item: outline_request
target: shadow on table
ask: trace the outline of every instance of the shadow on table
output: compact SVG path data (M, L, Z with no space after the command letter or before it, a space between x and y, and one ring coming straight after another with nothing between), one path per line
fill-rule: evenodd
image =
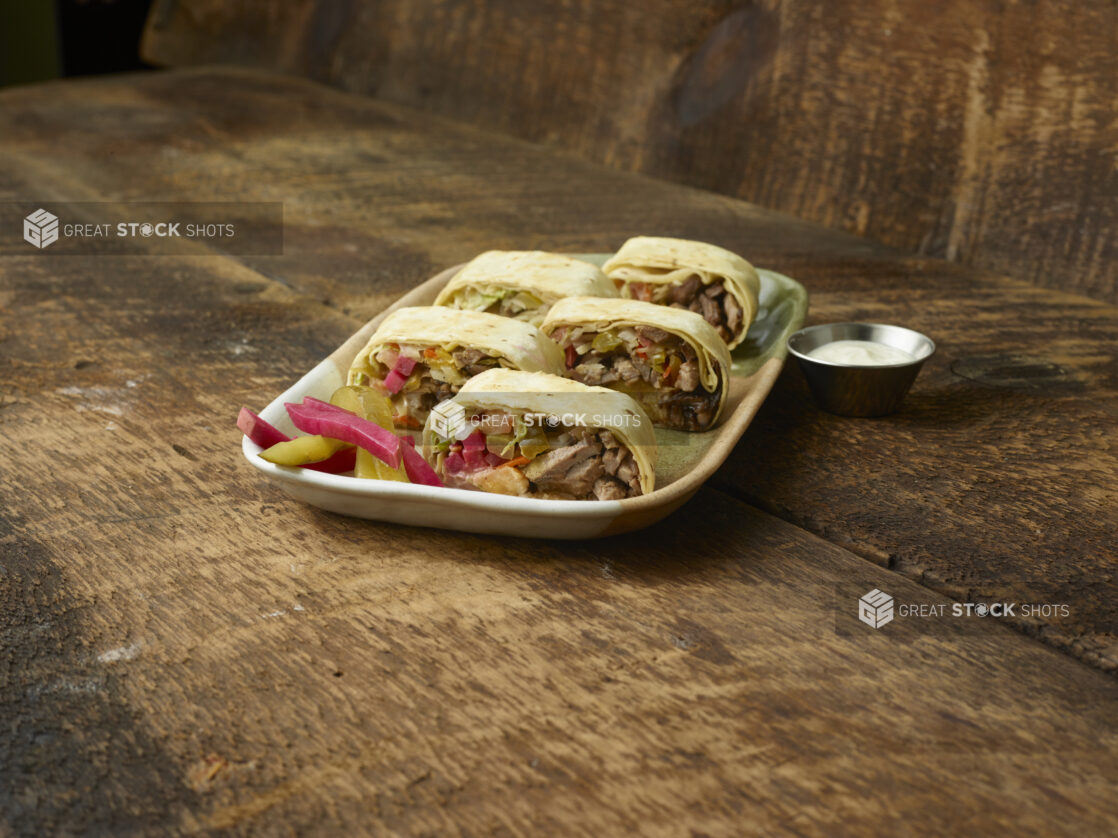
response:
M8 730L0 747L5 782L0 782L0 834L37 834L171 832L183 808L197 805L197 796L184 782L162 744L149 736L144 725L136 723L141 709L127 704L118 674L89 652L92 641L81 616L89 604L69 592L62 571L39 543L22 537L0 515L0 536L7 536L0 575L0 647L10 661L7 678L0 678L0 703Z
M767 460L781 449L801 448L812 445L812 437L817 434L822 442L831 442L836 428L841 427L855 448L860 437L886 435L893 429L932 428L945 431L982 426L1005 415L1013 415L1064 394L1066 389L1048 390L1036 387L1013 387L990 381L974 381L952 372L945 361L938 369L925 370L917 379L898 411L888 416L867 418L839 416L822 411L813 400L801 373L791 364L786 366L772 392L734 453L763 448ZM741 460L732 454L730 460Z
M705 487L690 501L666 519L643 530L599 539L573 540L539 539L465 533L369 521L314 509L313 520L325 537L332 538L344 532L349 539L366 536L379 542L407 540L410 548L468 563L480 564L517 574L527 573L562 581L562 585L588 579L644 585L657 585L690 579L728 561L739 562L748 555L734 546L758 511Z

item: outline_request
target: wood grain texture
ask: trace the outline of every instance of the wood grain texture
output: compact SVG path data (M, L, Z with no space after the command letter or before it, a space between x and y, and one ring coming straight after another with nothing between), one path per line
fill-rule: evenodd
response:
M834 834L950 834L962 827L1030 834L1104 834L1118 825L1111 792L1118 750L1113 724L1118 688L1113 680L1003 628L977 635L958 629L837 633L830 602L836 587L858 578L905 598L929 597L919 586L710 489L654 530L599 543L522 542L376 525L322 513L278 496L239 461L231 407L264 398L318 357L318 341L340 340L355 323L323 307L308 307L271 282L248 302L237 288L244 275L224 261L167 259L159 272L140 260L123 261L91 283L88 262L8 256L0 274L4 332L20 339L3 361L8 404L0 414L3 627L7 662L0 703L13 732L5 737L0 813L14 834L89 831L287 833L365 829L386 834ZM78 457L81 468L43 469Z
M294 72L351 90L411 105L576 153L615 166L719 191L899 247L1118 302L1118 134L1114 130L1118 92L1118 7L1110 1L886 0L766 0L743 5L729 0L629 2L599 0L553 3L372 0L279 2L272 0L180 0L150 19L143 50L149 59L164 64L232 63Z
M1058 298L1039 290L973 287L957 296L940 263L910 263L903 273L839 266L829 282L815 285L812 322L900 322L935 337L937 347L898 414L871 421L826 415L815 408L800 370L788 367L751 429L715 479L743 498L960 601L1066 603L1076 616L1053 621L1016 620L1018 627L1111 672L1118 671L1118 589L1113 572L1118 563L1118 358L1118 314L1113 307L1079 298ZM1011 569L1029 566L1027 583ZM1093 626L1083 634L1074 625Z
M0 712L0 831L285 834L350 831L408 834L957 834L962 830L1079 835L1115 832L1115 680L1006 627L896 623L881 631L840 632L831 600L848 586L885 588L900 600L948 601L929 590L964 572L981 595L1073 599L1071 616L1036 628L1037 636L1102 668L1112 667L1113 590L1114 307L902 254L729 199L591 165L572 157L290 78L206 69L0 92L0 199L284 200L288 232L283 256L56 257L19 250L0 254ZM611 249L635 231L694 236L724 245L805 282L817 320L863 311L929 330L941 349L898 418L841 427L810 410L790 369L719 482L653 530L597 543L524 542L371 524L322 513L279 496L239 460L236 408L263 405L406 287L487 247L547 247L581 252ZM989 361L995 354L1035 358L1032 366ZM793 524L741 502L744 493ZM1039 393L1014 389L1049 376Z
M306 303L366 319L421 280L491 247L607 252L638 231L712 240L802 282L812 296L809 323L861 318L900 323L928 332L939 346L900 416L876 422L831 419L812 410L795 369L788 370L756 426L720 479L751 501L874 561L892 565L948 595L1072 603L1071 613L1020 627L1110 672L1118 668L1115 430L1116 308L918 258L725 198L618 172L400 108L331 91L315 84L253 72L198 70L110 81L58 84L47 98L36 87L0 96L0 197L285 201L285 250L282 256L239 257L247 301L259 292L256 274L268 277ZM1026 390L996 378L1015 367L1043 372ZM320 338L318 359L337 345Z

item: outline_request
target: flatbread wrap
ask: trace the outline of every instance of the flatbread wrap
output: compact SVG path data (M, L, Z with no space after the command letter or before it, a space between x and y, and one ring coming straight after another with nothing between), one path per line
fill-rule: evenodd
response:
M423 453L447 486L544 499L589 500L619 500L651 493L655 486L656 445L651 421L639 405L627 395L607 388L591 387L556 375L496 369L475 376L448 402L442 404L429 417L423 433Z
M698 313L634 300L581 297L562 300L552 307L540 329L563 349L567 376L589 385L601 385L624 392L636 399L658 426L685 431L706 431L718 421L726 399L731 360L728 348L714 328Z
M633 237L626 242L602 267L623 297L689 310L700 314L720 335L730 349L740 345L757 313L760 279L752 265L740 256L715 245L682 239L655 237Z
M399 427L422 428L432 407L453 395L473 376L490 369L501 368L529 371L562 372L562 356L557 346L531 324L486 313L431 306L401 308L388 315L355 358L348 373L347 383L376 386L388 393L393 405L395 425Z
M549 307L560 299L570 296L595 296L618 297L618 292L614 285L596 265L569 256L541 251L494 251L483 253L464 266L445 286L436 300L436 305L487 312L526 321L538 326L542 321Z

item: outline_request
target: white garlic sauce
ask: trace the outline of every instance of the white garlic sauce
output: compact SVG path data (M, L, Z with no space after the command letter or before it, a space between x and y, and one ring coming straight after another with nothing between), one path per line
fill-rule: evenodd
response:
M808 353L808 357L827 362L859 366L874 366L910 363L915 360L914 356L904 351L888 345L872 341L854 340L838 340L817 347Z

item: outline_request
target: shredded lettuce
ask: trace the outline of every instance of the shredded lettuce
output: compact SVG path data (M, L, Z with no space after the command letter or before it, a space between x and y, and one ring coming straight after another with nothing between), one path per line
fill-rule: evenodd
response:
M608 330L600 332L596 335L591 342L591 346L595 351L602 352L609 352L621 345L622 341L612 330Z
M489 292L484 292L474 288L467 288L459 292L455 297L455 301L460 308L479 311L484 311L494 304L499 302L512 293L512 289L506 289Z
M548 440L544 429L537 425L525 429L527 430L524 437L520 442L520 451L521 455L533 459L537 456L549 450L551 446Z
M467 288L458 292L453 300L459 308L481 311L487 311L500 302L500 314L515 317L526 311L535 310L543 305L543 301L531 292L509 288L483 291L475 288Z
M528 428L522 417L516 415L515 420L515 431L512 438L502 450L499 455L507 459L512 457L517 445L525 438Z
M529 426L520 416L515 416L515 431L511 439L500 452L500 456L507 459L512 458L519 444L520 455L533 459L540 454L546 452L551 447L542 428L536 425Z
M525 291L514 292L510 289L505 295L506 298L502 306L503 313L515 315L530 309L534 310L538 308L542 305L542 300L529 292Z

